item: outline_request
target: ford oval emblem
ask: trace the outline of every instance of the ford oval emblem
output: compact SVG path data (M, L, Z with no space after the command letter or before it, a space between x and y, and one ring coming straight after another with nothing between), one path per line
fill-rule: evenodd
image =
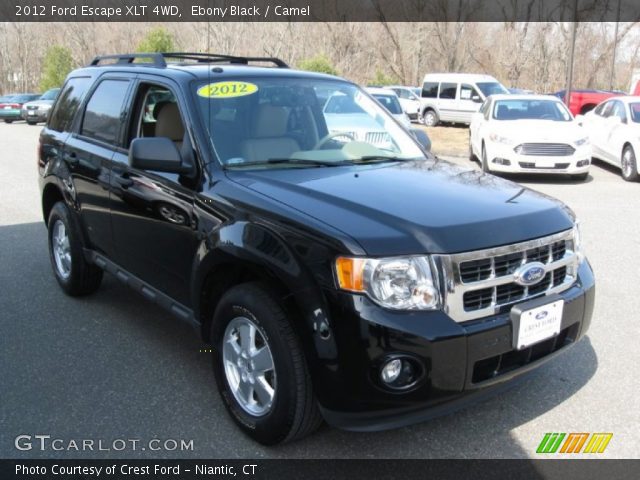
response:
M530 286L539 283L544 277L546 273L544 264L537 262L533 262L524 265L517 269L514 273L515 282L523 286Z
M537 314L536 313L535 319L537 320L541 320L547 317L548 316L548 312L546 311L542 311Z

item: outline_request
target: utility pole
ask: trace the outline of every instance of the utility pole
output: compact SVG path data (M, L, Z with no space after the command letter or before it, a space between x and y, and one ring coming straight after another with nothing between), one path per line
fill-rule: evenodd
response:
M617 7L617 13L615 25L614 36L614 42L611 65L609 89L613 90L614 85L615 81L615 69L616 55L618 43L618 33L620 17L621 4L621 0L618 0Z
M569 109L570 106L571 90L572 89L573 75L574 57L576 38L577 24L578 0L574 0L574 9L572 31L571 47L570 52L568 69L566 90L565 97L565 103Z

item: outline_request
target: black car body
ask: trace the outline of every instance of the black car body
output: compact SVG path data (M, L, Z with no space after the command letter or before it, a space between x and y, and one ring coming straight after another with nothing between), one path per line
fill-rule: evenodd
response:
M121 56L117 65L100 66L100 60L69 75L40 138L39 177L44 218L52 229L57 210L68 209L67 228L76 232L83 259L72 258L71 280L80 264L88 279L100 276L92 267L107 271L200 330L204 339L223 351L225 345L216 341L216 322L228 291L249 281L250 299L263 298L250 283L260 282L286 314L295 339L296 367L306 369L297 387L303 390L308 377L311 403L330 424L349 429L368 430L395 427L420 420L482 396L555 356L580 339L589 328L594 302L594 276L581 252L574 214L560 202L503 179L463 169L423 152L420 158L403 161L374 157L328 166L318 163L252 168L251 162L236 168L234 154L223 164L223 137L232 149L241 129L221 127L211 135L206 119L233 117L194 93L223 80L238 79L259 86L265 100L273 99L273 112L291 100L277 90L288 81L332 82L366 102L358 87L330 76L279 68L249 67L247 59L203 57L194 65L166 65L161 55L152 57L153 64L130 64L132 56ZM149 85L166 87L177 101L185 132L178 134L180 159L168 153L172 142L151 141L157 148L147 169L138 168L149 149L130 132L145 136L139 115L148 115L141 104L149 95ZM263 444L289 440L312 430L311 414L287 405L307 422L295 433L274 428L285 420L272 410L253 415L240 411L223 380L218 380L224 400L239 426ZM563 305L555 334L529 345L517 345L522 312L535 312L554 301ZM401 268L404 275L422 275L417 302L430 302L431 308L387 308L376 297L380 281L387 287L399 289L393 268ZM91 102L103 82L121 101L112 122L93 116ZM54 271L63 288L72 294L89 293L99 282L82 289L61 277L55 266L65 237L50 234ZM354 264L381 274L382 280L365 280L372 290L364 292L358 281L343 289ZM278 366L279 342L261 330ZM278 388L285 388L294 374L283 376L280 370ZM272 137L253 141L262 148L272 148ZM304 103L315 116L315 103ZM360 270L353 275L369 275L370 271ZM386 372L382 367L398 359ZM252 375L243 365L241 375Z

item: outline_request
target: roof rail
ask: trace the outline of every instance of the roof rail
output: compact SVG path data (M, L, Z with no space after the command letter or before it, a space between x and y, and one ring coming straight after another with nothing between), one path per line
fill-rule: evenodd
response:
M149 59L153 61L149 62L138 63L134 65L146 66L151 65L158 67L166 67L167 65L162 53L137 53L133 54L128 54L106 55L96 56L89 65L92 66L100 66L104 60L116 60L115 64L119 65L126 64L134 64L134 61L138 59Z
M279 68L290 68L287 64L280 59L271 57L244 57L210 53L184 52L169 52L165 53L145 53L125 54L96 56L89 65L92 66L100 66L104 60L117 60L109 64L122 65L128 65L153 66L163 68L167 66L166 59L174 59L191 60L200 63L221 63L240 64L247 65L251 62L257 62L272 63ZM139 59L148 59L152 62L133 63Z

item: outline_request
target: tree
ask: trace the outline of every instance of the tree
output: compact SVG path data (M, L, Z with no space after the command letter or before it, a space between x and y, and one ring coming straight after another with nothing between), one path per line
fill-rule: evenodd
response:
M138 44L137 51L143 53L166 52L170 52L175 50L175 44L173 35L163 27L159 27L151 30L146 34L142 41Z
M301 60L298 67L302 70L324 73L332 75L338 75L337 71L328 58L324 54L320 54L313 57Z
M53 45L46 50L43 62L42 73L40 81L40 87L41 91L45 91L49 89L61 86L67 75L73 68L74 64L71 52L68 48L58 45Z
M373 79L370 84L378 86L395 85L393 84L399 83L397 77L388 75L379 69L378 69Z

